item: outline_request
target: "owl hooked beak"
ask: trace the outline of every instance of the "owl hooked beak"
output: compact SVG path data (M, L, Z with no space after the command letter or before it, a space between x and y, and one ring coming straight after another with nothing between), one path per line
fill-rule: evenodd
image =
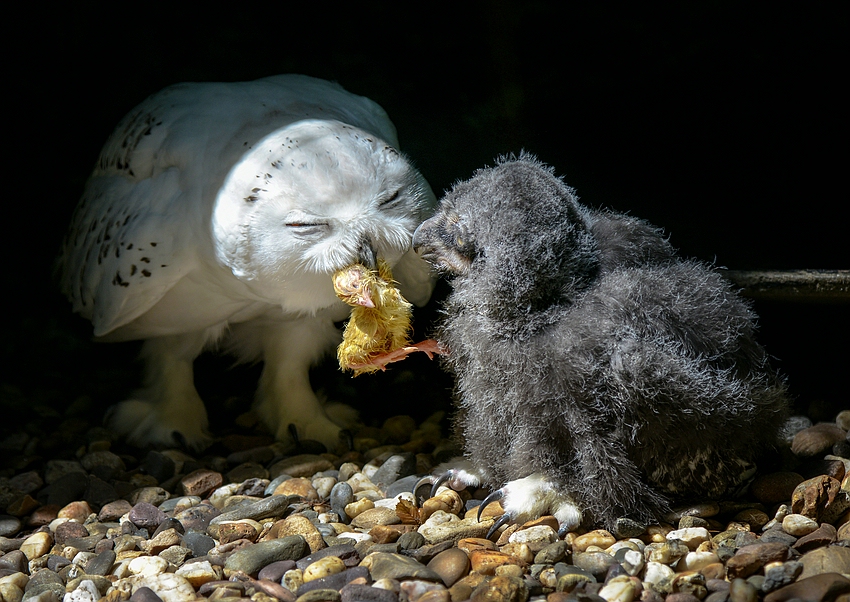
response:
M364 236L361 240L358 250L358 262L371 270L377 270L377 261L376 254L372 242L368 236Z

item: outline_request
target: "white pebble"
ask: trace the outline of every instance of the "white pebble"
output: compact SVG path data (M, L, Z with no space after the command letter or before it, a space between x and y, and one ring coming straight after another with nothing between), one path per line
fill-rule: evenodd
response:
M197 596L193 587L185 578L172 573L163 573L163 574L148 576L138 575L126 579L131 583L134 592L142 587L147 587L151 589L165 602L191 602L196 600Z
M645 573L643 580L648 583L653 584L659 583L665 579L670 579L675 575L675 571L665 564L654 562L647 562Z
M412 492L402 492L392 498L386 498L375 501L375 507L385 507L394 510L400 501L403 500L415 504L415 498Z
M299 569L291 569L284 574L281 583L285 587L294 593L304 584L303 575L303 571Z
M76 589L65 594L63 598L63 602L97 602L101 597L99 592L93 581L86 579L80 582Z
M552 543L558 540L558 534L553 528L547 525L538 525L523 529L515 532L509 536L509 543Z
M703 551L690 552L677 563L676 568L678 572L689 571L697 571L711 564L720 562L718 556L713 552Z
M129 564L129 571L133 574L147 577L158 575L165 573L168 567L168 562L163 558L156 556L140 556L131 560Z
M51 532L55 532L57 527L62 524L72 519L65 517L58 517L50 522L48 526Z
M387 578L383 578L374 582L371 586L380 589L397 592L398 593L400 590L400 582L394 579Z
M368 533L350 532L339 533L338 537L339 539L348 538L353 540L357 543L365 541L371 541L372 537Z
M622 576L622 575L613 578L600 589L598 595L603 598L608 602L631 602L635 599L637 591L637 585L632 577Z
M686 544L690 550L694 550L702 543L710 539L710 535L707 529L703 527L691 527L670 531L666 536L667 541L677 539Z
M233 496L242 484L236 483L224 485L215 490L209 497L210 503L218 509L222 509L227 499Z
M322 499L326 499L329 498L331 490L336 483L336 478L321 476L312 480L312 485Z
M441 510L437 510L424 522L422 526L431 527L450 522L454 522L462 520L458 516Z
M361 472L359 472L354 474L346 481L352 489L354 493L365 490L376 490L377 486L365 475Z
M819 527L817 521L800 514L789 514L782 519L782 529L790 535L797 537L801 537L813 532Z

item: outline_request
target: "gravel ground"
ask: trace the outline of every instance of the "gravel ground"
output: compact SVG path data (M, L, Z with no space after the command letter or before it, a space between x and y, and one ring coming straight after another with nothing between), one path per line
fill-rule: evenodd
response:
M343 379L327 364L314 374L331 398L359 402L366 425L354 434L353 449L325 450L314 442L280 443L261 433L247 408L255 368L242 368L222 379L220 359L204 359L199 366L199 387L211 403L216 443L200 456L177 450L142 450L125 447L98 424L102 394L90 381L77 384L95 393L78 395L58 410L48 391L27 417L6 427L0 446L5 467L0 478L0 588L1 600L136 600L251 599L257 602L327 600L619 600L720 601L731 600L847 600L850 594L850 445L847 440L850 412L842 412L833 422L812 426L808 418L797 418L776 470L760 476L741 499L721 502L704 500L679 510L656 527L624 523L617 534L595 529L559 535L553 518L504 527L487 539L487 532L501 509L489 504L479 522L476 507L487 492L441 490L431 500L427 483L412 493L417 480L458 451L446 437L449 381L425 358L415 358L375 378ZM20 402L24 392L5 385L2 398L6 408ZM101 375L101 386L134 377L132 372ZM116 363L115 349L103 369ZM393 415L399 406L412 415Z

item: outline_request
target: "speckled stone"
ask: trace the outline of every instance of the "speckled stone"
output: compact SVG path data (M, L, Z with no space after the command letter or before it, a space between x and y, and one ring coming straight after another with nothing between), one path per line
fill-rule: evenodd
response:
M391 509L382 507L376 507L365 510L351 520L351 525L360 528L368 530L377 525L386 525L399 524L401 520L395 511Z
M528 599L529 593L524 580L514 577L496 576L491 579L482 583L474 590L470 599L471 602L497 601L506 602L523 602Z
M385 579L394 579L398 580L411 579L420 579L443 582L441 577L434 571L408 557L397 554L387 553L373 553L364 558L360 565L366 567L374 580Z
M308 554L309 547L303 537L295 535L278 539L258 543L248 546L233 553L227 560L225 566L226 571L241 571L249 575L255 575L264 567L274 562L285 560L296 560Z

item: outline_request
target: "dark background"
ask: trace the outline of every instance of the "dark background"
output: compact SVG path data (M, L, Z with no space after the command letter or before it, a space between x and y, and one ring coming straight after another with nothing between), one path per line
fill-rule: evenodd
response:
M3 240L3 295L9 317L3 344L2 410L7 431L35 416L57 423L118 400L135 385L134 345L92 345L87 324L75 317L55 289L50 269L69 218L102 144L121 117L149 94L179 81L238 81L294 71L333 80L382 104L396 124L402 145L439 194L501 154L526 149L555 167L587 204L627 211L662 226L683 254L732 268L849 268L847 170L847 14L841 2L747 3L726 1L624 6L595 2L564 9L565 2L498 2L366 3L342 11L325 2L297 8L281 3L159 8L136 3L53 9L34 7L6 24L6 150ZM848 404L848 304L758 302L762 340L789 378L799 411L827 420ZM369 398L359 406L376 407L375 398L394 403L389 413L399 413L398 396L380 387L415 377L420 367L441 398L403 397L403 410L423 413L444 403L448 384L426 360L416 359L391 374L358 379ZM208 361L220 384L198 383L202 391L229 382L214 359ZM257 370L241 368L232 377L254 377ZM418 316L423 331L434 308Z

